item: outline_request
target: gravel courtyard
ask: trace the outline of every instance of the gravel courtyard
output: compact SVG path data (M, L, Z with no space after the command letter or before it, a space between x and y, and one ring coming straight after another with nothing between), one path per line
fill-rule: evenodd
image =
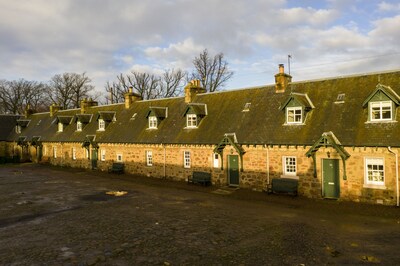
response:
M313 200L282 195L274 195L242 189L205 187L166 180L127 175L117 175L88 170L63 168L32 164L0 165L0 265L328 265L360 265L369 264L400 265L400 208L327 200ZM128 191L126 195L119 196L107 195L108 191Z

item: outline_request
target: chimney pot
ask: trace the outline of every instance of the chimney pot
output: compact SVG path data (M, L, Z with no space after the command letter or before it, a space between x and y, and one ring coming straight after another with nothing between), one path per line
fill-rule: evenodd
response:
M279 64L279 73L282 74L284 73L284 64Z

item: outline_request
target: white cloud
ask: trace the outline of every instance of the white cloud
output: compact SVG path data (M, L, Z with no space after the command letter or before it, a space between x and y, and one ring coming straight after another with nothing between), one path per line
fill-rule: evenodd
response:
M382 12L395 12L400 11L400 3L392 4L394 3L388 3L384 1L378 4L378 10Z

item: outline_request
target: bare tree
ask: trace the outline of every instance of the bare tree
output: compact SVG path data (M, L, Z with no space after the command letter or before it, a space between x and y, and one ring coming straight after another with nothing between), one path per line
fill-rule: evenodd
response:
M191 74L192 79L199 79L205 89L209 92L216 91L225 85L226 81L227 81L233 76L233 72L229 70L227 61L223 59L224 57L223 53L219 53L213 57L210 56L207 49L204 49L200 54L200 55L193 60L195 71Z
M44 111L46 102L45 89L45 84L38 82L21 79L10 81L4 80L0 81L0 99L1 111L5 113L23 114L27 108L31 109L35 111Z
M91 92L94 90L94 86L90 85L91 80L86 75L86 73L79 74L75 73L66 73L54 75L50 80L48 88L48 95L52 102L57 104L64 109L73 108L79 108L81 99L91 96Z
M105 87L108 94L107 99L108 102L120 102L124 100L124 94L128 91L130 87L134 88L136 93L138 93L144 99L149 99L173 97L179 95L181 92L181 88L182 82L187 74L186 72L179 69L177 70L171 69L173 70L167 70L160 76L143 72L139 72L133 71L127 75L122 74L118 75L116 81L111 83L107 81Z
M173 70L167 70L164 72L159 84L160 90L160 96L161 98L165 98L174 97L179 95L182 94L182 87L181 85L187 75L187 72L183 71L180 69L176 70L172 69Z

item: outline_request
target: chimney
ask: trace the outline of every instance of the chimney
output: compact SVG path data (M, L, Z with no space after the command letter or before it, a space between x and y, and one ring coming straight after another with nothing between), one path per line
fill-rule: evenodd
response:
M276 93L284 93L288 85L292 80L292 76L284 72L284 64L279 64L279 73L275 75L275 85Z
M206 91L205 89L201 87L200 82L200 80L192 80L186 85L184 89L185 95L185 103L191 103L196 95L199 93L205 93Z
M24 114L25 118L27 118L35 112L33 111L35 110L31 109L30 104L28 104L25 109L25 113Z
M81 114L83 114L87 112L90 107L94 106L98 106L98 102L93 100L92 98L88 99L87 100L86 98L81 101Z
M61 109L60 106L53 103L50 107L50 117L52 117Z
M125 102L125 108L128 109L132 106L133 102L140 100L142 100L142 97L138 94L133 92L133 87L129 87L129 91L128 92L124 94Z

